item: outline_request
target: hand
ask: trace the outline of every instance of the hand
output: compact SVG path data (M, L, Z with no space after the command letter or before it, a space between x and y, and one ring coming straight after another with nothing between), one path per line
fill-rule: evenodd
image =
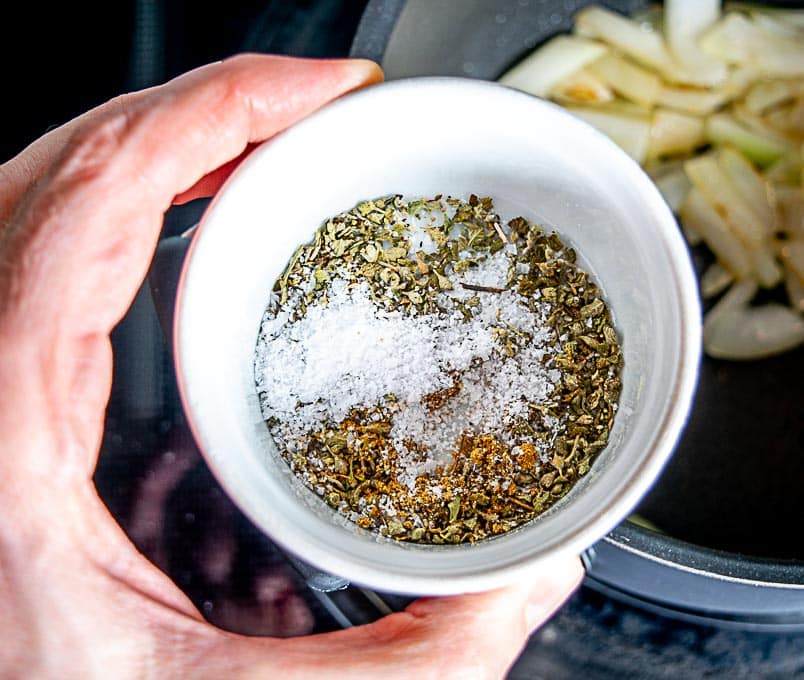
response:
M379 69L371 62L299 60L265 56L242 56L193 71L163 86L120 97L46 135L0 169L0 551L0 674L4 677L226 677L239 676L310 677L500 677L516 657L531 630L545 620L578 584L582 572L577 560L553 566L516 587L480 594L417 601L407 609L370 625L323 635L283 640L239 636L208 625L184 594L131 544L99 498L92 483L111 383L112 361L109 334L129 306L148 268L165 210L173 203L213 193L251 144L266 139L346 91L381 80Z

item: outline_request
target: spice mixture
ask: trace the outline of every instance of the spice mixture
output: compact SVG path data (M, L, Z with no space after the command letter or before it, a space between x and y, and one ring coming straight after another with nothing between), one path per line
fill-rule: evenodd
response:
M493 210L492 200L472 195L467 202L454 198L406 201L399 195L364 202L324 223L311 242L300 247L275 285L256 346L255 375L264 417L276 444L293 471L325 501L364 528L399 540L435 544L470 542L500 534L534 518L566 494L606 444L618 404L622 355L610 315L597 287L577 264L574 250L519 216L505 224Z

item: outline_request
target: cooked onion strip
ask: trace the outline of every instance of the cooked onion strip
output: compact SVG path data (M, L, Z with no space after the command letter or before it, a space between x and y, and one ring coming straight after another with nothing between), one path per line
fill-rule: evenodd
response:
M596 76L588 70L581 70L569 76L556 84L550 92L550 98L564 104L598 104L613 101L614 93L607 83Z
M657 75L615 54L608 53L589 67L592 72L618 94L631 101L647 107L652 106L659 98L663 89L662 81Z
M736 146L748 158L759 166L764 167L776 161L789 151L790 147L777 139L763 135L748 128L736 120L733 115L725 114L716 114L709 117L706 122L706 135L708 140L716 146L730 144Z
M736 278L743 278L749 276L753 268L750 256L742 241L737 237L724 219L697 189L691 189L680 209L680 214L683 224L688 225L700 235L718 259L732 274Z
M755 296L756 284L750 280L744 280L734 285L707 315L704 321L703 341L706 352L712 357L742 360L759 359L789 350L804 342L804 320L788 307L772 302L761 306L750 306L749 301Z
M702 33L720 18L720 0L666 0L665 7L664 29L668 45L676 61L689 73L696 73L696 84L712 86L720 84L727 78L728 70L725 63L707 53L699 46L698 41Z
M763 357L802 342L804 299L804 11L775 9L744 4L727 4L721 15L720 0L666 0L662 8L653 8L633 19L600 7L588 7L576 14L574 35L550 41L528 59L539 67L521 87L556 100L612 139L645 168L672 210L677 214L689 245L704 242L718 259L701 277L701 294L711 298L729 289L723 300L707 316L705 349L714 356L738 359ZM748 304L759 286L772 289L783 284L790 307L775 304L753 307ZM516 83L517 67L503 77L503 82Z
M652 114L647 153L648 158L658 158L670 155L690 153L705 143L704 124L700 118L663 108L655 108Z
M700 45L706 51L730 64L751 64L757 67L764 76L774 77L804 77L804 45L799 38L768 31L767 28L741 13L733 12L728 14L702 37Z
M697 188L719 215L723 217L743 243L749 247L760 248L768 235L767 228L752 210L720 167L716 157L712 155L705 155L685 162L685 170L693 185Z
M641 163L646 159L647 155L650 131L650 121L647 114L636 112L624 112L587 107L569 107L574 114L605 134L616 143L635 160Z
M674 213L678 212L692 185L682 167L677 167L654 177L654 182L667 203Z
M704 272L701 277L700 283L701 293L704 298L711 298L717 296L729 287L734 282L734 276L717 261L709 266Z
M602 56L608 50L603 44L580 37L560 35L552 39L541 48L530 55L506 73L499 81L504 84L537 96L545 97L557 83L570 76Z

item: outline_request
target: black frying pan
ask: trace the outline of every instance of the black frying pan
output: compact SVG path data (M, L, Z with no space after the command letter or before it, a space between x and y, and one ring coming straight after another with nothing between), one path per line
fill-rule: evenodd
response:
M686 617L757 627L804 628L804 456L804 412L801 401L804 372L804 347L781 356L754 362L740 363L703 359L700 384L688 426L660 480L637 511L666 533L657 533L626 522L594 548L589 564L590 584L615 595ZM373 58L382 64L388 78L422 75L455 75L493 80L538 44L557 33L570 30L574 13L589 1L566 0L370 0L354 41L352 55ZM627 14L648 4L639 0L599 3ZM692 252L699 273L711 260L711 254L703 247Z

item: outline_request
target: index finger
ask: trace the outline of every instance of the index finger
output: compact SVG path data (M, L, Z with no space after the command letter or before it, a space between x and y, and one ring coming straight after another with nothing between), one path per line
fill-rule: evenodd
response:
M108 332L126 311L146 271L164 213L176 195L188 190L201 178L242 153L249 143L263 141L345 91L379 80L382 74L374 63L360 60L306 60L260 55L243 55L196 70L87 120L73 134L54 163L24 200L14 222L3 232L0 249L5 266L0 273L0 288L24 289L24 314L14 314L15 295L0 301L0 322L14 316L16 330L67 331L77 336Z

